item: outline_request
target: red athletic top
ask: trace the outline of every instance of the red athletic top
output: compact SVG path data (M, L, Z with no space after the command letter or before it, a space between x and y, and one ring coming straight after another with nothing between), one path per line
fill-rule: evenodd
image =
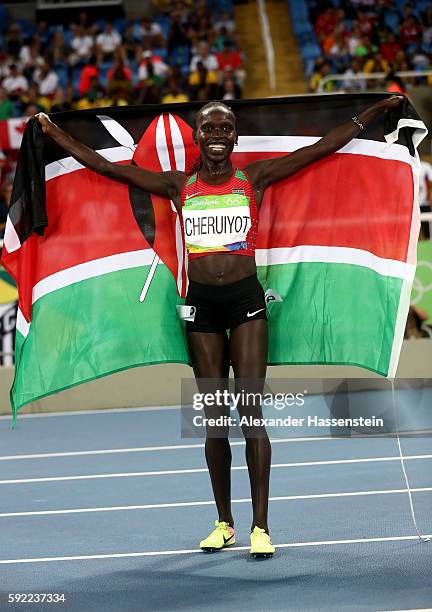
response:
M252 188L246 172L235 168L232 177L224 183L219 185L210 185L204 182L197 173L190 176L183 186L181 194L181 223L189 259L216 253L223 252L249 256L254 256L258 226L258 210L254 197Z

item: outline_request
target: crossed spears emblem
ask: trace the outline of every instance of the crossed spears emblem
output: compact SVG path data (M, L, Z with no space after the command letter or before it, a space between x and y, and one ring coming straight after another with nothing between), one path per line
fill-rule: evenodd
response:
M108 116L104 115L97 115L97 117L101 122L105 128L116 141L122 146L131 150L133 155L137 147L132 136L120 123ZM159 256L155 252L152 262L139 298L139 302L144 302L155 273L158 264L160 260ZM171 206L174 211L177 212L172 201L171 202Z

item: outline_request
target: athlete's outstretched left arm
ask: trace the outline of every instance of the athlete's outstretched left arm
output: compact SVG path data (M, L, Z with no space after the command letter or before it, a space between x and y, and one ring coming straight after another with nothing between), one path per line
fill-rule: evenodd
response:
M337 151L348 143L363 130L351 119L335 128L313 145L303 147L290 154L281 157L253 162L246 167L252 185L255 190L262 191L270 185L292 175L312 163ZM399 104L404 97L394 95L378 102L358 114L357 118L364 128L385 112Z

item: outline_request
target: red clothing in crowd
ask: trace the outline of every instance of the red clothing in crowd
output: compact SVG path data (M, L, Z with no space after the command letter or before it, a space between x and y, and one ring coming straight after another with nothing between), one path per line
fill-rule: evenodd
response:
M422 29L420 24L415 21L410 22L412 23L403 23L400 28L399 35L402 45L408 45L414 43L418 41L421 35Z
M240 66L242 62L240 54L238 51L231 51L227 53L221 52L216 53L216 55L219 67L219 69L223 71L226 67L236 70Z
M79 86L79 92L80 96L84 95L88 91L90 87L90 80L95 77L98 78L99 76L99 72L98 68L92 65L88 64L82 69L80 77Z
M132 73L130 69L126 67L124 67L120 70L122 70L122 80L124 80L131 81L132 77ZM112 68L107 71L107 78L110 82L111 81L113 77L113 73L114 69Z
M396 42L392 43L385 43L381 44L380 48L380 52L383 58L389 62L391 62L395 60L397 52L402 49L401 45Z
M318 37L330 35L334 30L338 22L338 18L333 11L326 11L319 15L316 21L315 25L315 29Z

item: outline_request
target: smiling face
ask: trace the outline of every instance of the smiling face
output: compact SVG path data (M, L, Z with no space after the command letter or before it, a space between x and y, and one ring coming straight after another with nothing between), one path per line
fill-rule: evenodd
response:
M234 146L237 141L237 134L235 118L234 114L224 106L213 106L201 112L198 117L196 128L194 131L194 142L199 146L202 159L206 159L213 163L225 161L230 156Z

